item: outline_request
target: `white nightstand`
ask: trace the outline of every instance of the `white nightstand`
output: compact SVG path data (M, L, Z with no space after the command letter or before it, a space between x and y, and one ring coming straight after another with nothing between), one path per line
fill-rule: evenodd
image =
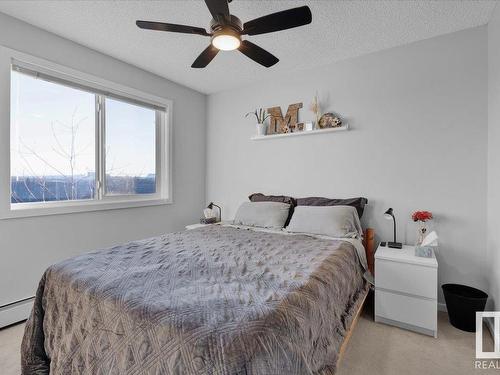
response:
M195 224L190 224L185 226L186 231L187 230L190 230L200 228L211 225L215 225L213 224L207 224L197 223Z
M437 278L438 264L434 254L432 259L414 256L415 246L405 246L401 249L395 249L379 246L375 254L375 321L392 325L437 337Z

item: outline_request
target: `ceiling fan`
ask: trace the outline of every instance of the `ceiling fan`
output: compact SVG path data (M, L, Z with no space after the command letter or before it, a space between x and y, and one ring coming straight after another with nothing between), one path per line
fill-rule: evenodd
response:
M191 66L193 68L204 68L211 62L220 50L229 51L237 49L249 58L266 67L270 67L276 64L279 59L265 50L247 40L242 40L242 35L256 35L274 32L301 26L312 23L312 15L308 6L294 8L267 15L247 22L243 24L238 17L230 14L228 4L231 0L204 0L213 18L210 23L211 33L207 32L204 28L175 24L137 20L136 24L139 28L152 30L194 34L211 37L211 43L197 58Z

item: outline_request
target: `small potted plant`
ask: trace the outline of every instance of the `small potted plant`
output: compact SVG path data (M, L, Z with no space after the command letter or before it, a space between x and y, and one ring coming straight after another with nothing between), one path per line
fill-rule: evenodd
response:
M412 215L412 220L419 223L418 235L417 244L418 245L422 244L423 241L427 233L427 231L426 222L433 219L433 215L431 212L427 211L415 211Z
M259 108L252 112L247 113L245 116L246 117L253 114L255 117L257 121L256 127L257 129L257 134L258 136L262 136L266 135L266 127L265 122L270 116L265 109L261 108Z

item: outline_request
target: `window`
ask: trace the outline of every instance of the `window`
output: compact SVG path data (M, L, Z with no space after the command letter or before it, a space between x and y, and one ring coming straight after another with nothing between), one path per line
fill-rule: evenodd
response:
M105 98L106 108L105 115L106 131L105 135L106 143L106 181L105 185L107 194L151 194L156 192L155 175L155 141L156 119L155 111L109 98Z
M168 132L166 128L168 104L163 106L102 88L83 84L80 80L48 74L13 64L11 77L11 210L84 206L129 202L167 202L169 193L167 186L169 173L165 151Z
M69 87L38 79L13 71L11 89L11 203L40 202L83 199L87 200L95 198L95 96L90 93Z

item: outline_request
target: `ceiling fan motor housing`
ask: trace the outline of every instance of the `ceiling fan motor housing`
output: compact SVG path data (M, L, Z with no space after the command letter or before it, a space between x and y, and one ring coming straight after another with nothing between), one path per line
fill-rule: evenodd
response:
M242 24L239 18L235 17L237 16L230 15L230 21L221 23L213 18L210 25L212 32L212 45L213 45L220 50L224 50L228 51L233 50L239 47L241 43L241 36Z
M235 30L238 34L242 31L243 25L240 19L237 17L233 15L229 15L229 20L225 22L222 23L215 19L212 19L210 23L210 27L213 33L215 33L221 30L229 28Z

